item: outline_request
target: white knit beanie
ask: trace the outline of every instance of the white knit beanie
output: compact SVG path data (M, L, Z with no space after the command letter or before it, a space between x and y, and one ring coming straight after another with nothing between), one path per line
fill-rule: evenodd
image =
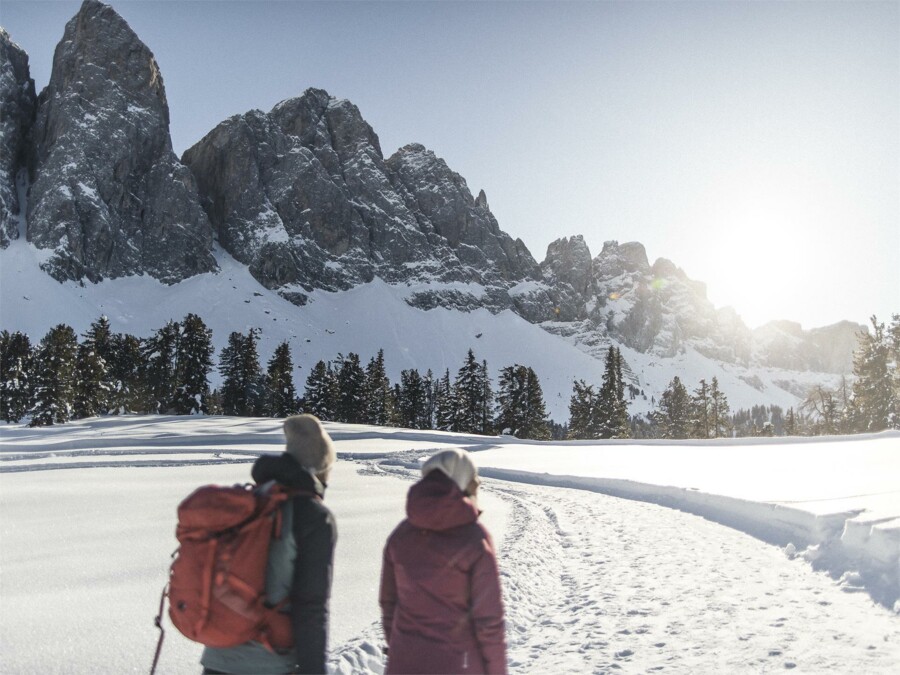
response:
M470 484L477 474L477 469L469 453L464 450L454 448L439 452L428 459L422 466L422 475L427 476L432 470L439 470L455 482L462 492L466 492Z
M336 453L331 439L316 416L308 414L302 414L286 418L284 422L284 432L286 440L286 452L292 456L301 466L312 471L318 475L326 473L336 461Z

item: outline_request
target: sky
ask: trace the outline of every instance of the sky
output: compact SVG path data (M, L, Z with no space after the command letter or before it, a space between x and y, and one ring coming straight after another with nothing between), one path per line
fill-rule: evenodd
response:
M410 141L424 144L464 177L474 194L483 189L503 231L523 240L539 263L555 238L582 234L594 256L608 240L642 242L651 261L665 257L705 284L715 306L733 306L751 328L775 319L790 319L810 328L849 319L864 324L873 313L882 321L900 311L900 2L297 2L244 2L115 0L111 3L155 54L167 89L174 149L179 155L225 118L256 108L265 110L314 86L354 102L378 135L386 157ZM54 47L81 3L2 0L0 23L28 53L38 91L48 83Z

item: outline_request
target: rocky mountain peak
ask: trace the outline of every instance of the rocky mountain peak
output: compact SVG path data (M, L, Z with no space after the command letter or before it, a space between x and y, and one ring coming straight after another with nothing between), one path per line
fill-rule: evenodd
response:
M28 238L36 247L55 250L44 268L58 280L86 278L92 280L146 273L169 284L217 267L211 253L212 229L200 205L192 175L173 155L169 130L169 114L163 81L152 53L112 8L96 0L85 0L78 14L67 23L62 40L56 48L50 82L40 96L30 146L32 183L29 195Z
M6 30L0 27L0 248L6 248L12 240L19 237L19 217L22 206L19 199L17 178L25 163L26 138L33 122L36 102L34 83L30 76L28 56L10 37Z
M475 201L477 206L489 210L489 206L485 192L482 188L478 194Z

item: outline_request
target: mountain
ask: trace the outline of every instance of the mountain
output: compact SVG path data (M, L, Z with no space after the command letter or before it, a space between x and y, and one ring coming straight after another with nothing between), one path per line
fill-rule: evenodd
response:
M594 257L581 235L557 239L539 264L522 241L501 230L483 190L474 196L464 179L429 149L413 142L385 159L377 135L354 104L315 88L280 103L267 113L255 110L224 120L178 159L172 151L165 87L152 53L113 9L95 0L86 0L57 45L50 82L35 100L26 54L0 33L3 161L0 170L3 277L0 317L4 328L32 327L33 340L77 306L85 316L73 320L79 330L102 312L119 317L132 330L150 331L187 306L227 332L279 321L277 334L302 347L303 330L281 328L306 321L333 336L340 330L314 307L348 308L338 296L356 291L391 310L370 320L395 322L394 331L380 332L357 324L342 339L341 350L363 352L381 347L398 356L398 367L457 368L453 354L491 332L493 354L531 365L540 360L546 383L556 357L567 381L553 381L554 395L566 402L572 379L594 375L574 353L600 363L610 345L622 346L630 385L650 405L675 374L694 373L694 379L716 377L746 391L734 394L740 401L794 405L809 387L848 373L859 326L848 322L808 332L786 321L751 332L731 308L718 309L707 299L706 288L664 257L651 264L641 243L608 241ZM27 169L29 180L25 223L16 180ZM41 283L27 271L35 264L63 285ZM245 303L268 305L266 314L237 312ZM183 296L190 287L205 294L195 306ZM535 349L517 354L500 348L527 345ZM409 348L424 330L432 341ZM60 310L34 315L35 303ZM370 345L374 335L397 344ZM444 327L433 335L423 321ZM230 282L249 273L253 283ZM319 358L336 356L323 346ZM31 281L22 287L14 274Z
M211 252L212 230L198 198L192 174L173 154L169 132L169 112L162 78L152 53L113 9L95 0L85 0L78 14L68 24L55 53L49 85L39 96L29 151L31 179L27 220L29 241L37 247L53 251L43 268L56 279L95 280L146 273L169 284L216 267Z
M19 237L18 217L21 209L18 180L20 170L24 165L24 156L26 145L26 137L34 117L35 97L34 81L30 77L28 56L20 47L11 41L7 32L0 27L0 248L6 248L11 240Z

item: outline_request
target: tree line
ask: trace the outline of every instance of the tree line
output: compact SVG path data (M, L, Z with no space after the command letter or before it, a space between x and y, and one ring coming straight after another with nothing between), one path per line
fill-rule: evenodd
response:
M358 354L352 353L316 363L306 380L302 397L295 390L293 358L288 342L279 343L264 370L259 359L259 330L231 333L216 365L211 332L199 316L190 313L180 322L171 321L144 339L112 332L106 316L92 323L80 342L73 329L65 324L54 326L34 348L26 334L0 332L0 419L14 423L30 417L30 426L45 426L97 415L137 413L186 415L205 414L282 417L308 411L327 421L485 434L506 433L522 438L549 439L554 425L549 421L538 376L530 367L516 364L501 369L496 393L493 389L486 361L479 362L471 349L453 379L448 368L440 378L414 369L402 370L399 383L392 384L386 374L383 349L364 366ZM208 377L215 366L221 377L221 387L211 390Z
M386 374L383 349L364 366L358 354L338 354L334 360L317 362L306 379L302 396L295 390L292 354L288 342L279 343L264 369L259 361L259 331L232 332L216 363L211 331L196 314L189 314L180 322L171 321L145 338L112 332L106 316L92 323L80 342L73 329L63 323L51 329L34 348L25 333L0 332L0 419L13 423L29 417L31 426L43 426L96 415L123 414L213 414L281 417L305 411L329 421L484 434L504 433L530 439L715 438L733 436L811 435L868 432L900 427L900 315L895 315L889 328L872 316L872 333L863 333L854 356L854 380L833 389L816 386L799 406L786 412L777 406L758 406L732 413L715 376L690 392L678 376L673 378L650 414L629 416L628 405L637 390L623 380L621 351L610 346L600 386L574 380L567 424L559 425L548 418L539 379L531 368L517 363L500 370L495 392L486 361L478 361L471 349L453 378L448 368L441 376L412 369L402 371L399 382L392 384ZM208 377L215 367L221 376L221 387L211 390Z

